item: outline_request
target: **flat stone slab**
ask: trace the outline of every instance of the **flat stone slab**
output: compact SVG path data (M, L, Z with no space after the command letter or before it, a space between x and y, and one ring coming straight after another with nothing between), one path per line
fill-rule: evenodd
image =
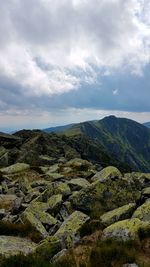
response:
M0 255L2 255L6 257L13 256L11 255L16 255L22 253L25 255L26 255L34 251L37 246L35 243L27 239L19 237L5 236L0 236Z

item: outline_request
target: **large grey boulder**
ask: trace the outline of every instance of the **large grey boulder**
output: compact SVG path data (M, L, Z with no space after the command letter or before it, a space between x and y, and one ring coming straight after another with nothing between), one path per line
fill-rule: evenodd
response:
M78 242L80 238L80 234L79 232L81 228L90 218L86 215L83 213L79 211L75 211L63 222L59 229L55 234L55 238L56 236L61 242L62 246L67 248L71 247Z
M132 203L128 204L113 210L103 214L100 218L101 221L104 226L108 226L118 221L128 219L131 217L135 209L136 205L135 203Z
M29 164L21 163L17 163L15 164L8 166L10 167L2 168L0 171L2 174L12 174L25 171L29 169L30 169L30 165Z
M145 202L143 205L142 205L136 209L132 217L133 218L137 218L143 221L148 221L149 223L150 219L150 201Z
M0 255L3 256L8 257L13 255L17 255L21 253L25 255L29 254L30 253L35 251L37 245L29 240L29 239L22 238L18 237L6 236L0 236Z
M141 231L145 232L146 230L150 230L150 224L147 222L143 222L137 218L132 218L134 219L129 219L117 222L111 225L104 229L103 234L103 240L109 239L126 241L131 240L139 240L139 231Z
M94 175L91 180L94 182L97 181L104 182L108 180L106 179L113 179L117 178L122 177L122 175L120 171L115 167L111 166L109 166L103 169L99 172Z

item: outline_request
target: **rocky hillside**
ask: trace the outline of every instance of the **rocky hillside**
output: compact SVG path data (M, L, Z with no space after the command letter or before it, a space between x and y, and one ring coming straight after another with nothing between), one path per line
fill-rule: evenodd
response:
M1 266L52 266L59 266L59 262L64 266L105 266L131 266L122 264L136 263L138 267L147 266L149 265L141 265L141 260L145 262L150 258L143 259L144 251L144 247L148 253L149 251L147 240L150 235L150 174L138 173L127 173L123 175L116 167L107 167L97 172L94 165L88 161L78 158L70 160L64 159L54 164L38 166L36 169L29 164L19 163L6 167L0 168L0 182L0 244ZM22 260L26 261L24 265L19 265L20 257L16 263L17 258L12 256L21 254L26 255ZM48 265L38 265L39 258ZM109 246L105 260L101 253L105 253ZM120 254L119 259L115 255L118 248ZM35 261L35 265L30 262L31 257ZM138 253L134 253L136 245ZM120 246L123 248L120 253Z
M95 141L96 140L99 144L103 146L107 154L115 159L125 163L130 166L131 169L135 171L150 171L150 130L143 125L131 120L122 118L117 118L114 116L109 116L99 121L95 121L85 122L78 124L73 125L72 127L62 132L69 136L76 136L81 134L90 138Z
M68 137L60 135L59 136L53 133L49 134L38 130L33 131L27 130L23 130L18 132L13 135L9 135L1 134L0 139L0 166L7 166L19 162L28 163L34 166L43 165L47 165L52 164L65 159L69 160L76 157L88 160L92 162L98 166L98 168L104 167L109 165L113 165L117 167L124 172L132 170L128 165L123 162L116 160L110 155L105 150L103 146L99 144L96 140L94 142L89 136L79 135L75 137Z
M6 135L1 133L0 138L0 258L0 267L82 267L121 267L125 266L140 267L149 267L150 253L150 173L134 172L128 171L128 167L110 157L101 145L97 146L97 141L91 142L91 138L80 135L69 137L53 134L49 134L38 131L27 131L23 130L13 135ZM116 168L113 163L120 165L122 169Z

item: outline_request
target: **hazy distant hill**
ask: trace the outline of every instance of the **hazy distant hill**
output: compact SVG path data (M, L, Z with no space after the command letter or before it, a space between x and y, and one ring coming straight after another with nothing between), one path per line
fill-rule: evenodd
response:
M117 159L129 165L133 170L150 171L150 130L144 126L132 120L127 119L123 118L117 118L114 116L110 116L98 121L93 121L76 124L62 132L71 137L76 136L81 134L86 136L98 142L102 145L107 153Z
M143 124L145 126L149 128L150 128L150 122L147 122Z

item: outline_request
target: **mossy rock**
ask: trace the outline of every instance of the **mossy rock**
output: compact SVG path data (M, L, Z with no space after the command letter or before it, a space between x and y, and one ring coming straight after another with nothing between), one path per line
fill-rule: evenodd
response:
M55 237L62 241L61 242L62 246L67 248L72 247L75 243L79 241L80 237L80 230L83 225L90 219L88 216L83 213L79 211L75 211L66 219L60 227L58 231L55 233Z
M54 194L60 194L64 197L66 197L70 195L71 195L71 191L69 185L68 187L67 183L61 182L55 182L53 185L54 190L53 188L53 190Z
M97 218L105 212L112 210L125 205L129 203L133 203L139 200L141 196L141 193L135 184L130 184L122 178L118 178L120 179L112 180L108 179L105 183L103 183L99 181L93 183L87 188L83 189L78 192L74 192L70 198L70 201L75 209L90 213L97 213Z
M28 211L25 211L21 216L21 218L22 222L26 223L31 226L35 233L36 232L38 234L41 239L43 239L47 237L48 235L48 234L45 228L40 221L40 220L37 219L32 212Z
M122 175L120 171L115 167L111 166L109 166L103 169L99 172L94 175L91 180L93 182L97 181L104 182L108 180L106 179L112 179L122 177Z
M77 171L84 171L89 170L87 169L93 166L92 163L91 163L86 160L84 160L80 158L75 158L73 159L72 159L66 163L67 168L68 167L71 167Z
M137 218L143 221L150 221L150 201L146 201L144 204L137 208L132 217L133 218Z
M107 239L120 240L124 241L133 240L139 240L139 231L145 231L146 229L150 229L150 224L147 222L143 222L137 218L131 218L133 219L129 219L117 222L111 225L104 229L102 238L103 240Z
M0 236L0 255L2 256L9 257L13 255L17 255L21 253L25 255L26 255L35 251L36 247L36 244L32 242L28 239L18 237L6 236Z
M29 182L29 181L26 176L22 176L19 180L19 189L25 194L26 194L32 191L32 188Z
M31 212L36 218L37 219L45 226L45 225L50 227L51 226L55 225L57 222L57 220L52 216L48 213L46 211L48 210L48 206L47 203L37 202L35 202L31 204L26 210L26 212Z
M56 194L58 195L54 195L51 197L50 198L47 203L48 205L48 211L53 214L57 214L59 212L62 202L62 195L60 194Z
M150 197L150 187L146 187L148 188L144 188L142 191L142 195L146 197Z
M12 174L25 171L30 169L30 165L23 163L18 163L14 164L8 167L4 168L1 169L0 172L4 174Z
M43 258L47 260L49 260L60 251L61 251L62 245L61 247L61 243L59 239L55 237L48 237L39 244L36 250L36 254Z
M82 178L77 178L75 179L71 179L68 183L68 184L70 187L72 191L80 190L84 188L86 188L90 186L90 184L86 179Z
M135 209L136 205L135 203L132 203L128 204L113 210L103 214L100 218L100 220L104 226L108 226L118 221L128 219L131 217Z
M48 181L54 182L54 181L63 179L64 177L64 175L59 173L53 173L49 172L47 173L46 174L45 179Z

